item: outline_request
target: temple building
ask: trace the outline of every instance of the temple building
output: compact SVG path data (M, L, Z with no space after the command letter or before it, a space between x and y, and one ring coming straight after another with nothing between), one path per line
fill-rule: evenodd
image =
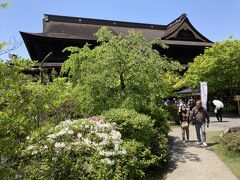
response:
M43 32L39 33L34 33L20 32L32 60L36 60L40 63L36 63L36 68L40 66L49 69L55 68L56 69L60 69L62 64L67 58L68 54L61 51L66 47L73 46L83 47L87 43L92 44L93 47L97 45L96 37L93 35L103 26L105 26L115 34L127 34L129 30L133 30L142 33L146 40L153 41L151 40L159 39L170 48L164 49L155 47L160 53L168 57L179 61L183 66L187 67L189 62L192 62L196 56L203 53L205 48L213 46L213 42L208 39L199 32L194 27L190 22L186 14L183 14L173 21L166 25L149 24L143 23L127 22L110 20L94 19L77 17L73 17L53 15L45 14L43 20Z

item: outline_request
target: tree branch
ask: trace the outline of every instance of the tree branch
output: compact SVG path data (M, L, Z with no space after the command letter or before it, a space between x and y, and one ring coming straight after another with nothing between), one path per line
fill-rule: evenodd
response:
M13 38L12 42L10 38L10 41L8 43L4 43L0 44L2 45L0 48L0 56L2 55L10 52L17 49L18 48L22 45L22 43L17 41L13 36Z

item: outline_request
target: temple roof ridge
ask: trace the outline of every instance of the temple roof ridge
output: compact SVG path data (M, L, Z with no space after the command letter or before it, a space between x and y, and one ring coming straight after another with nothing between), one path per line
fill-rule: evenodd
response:
M99 25L124 27L139 28L150 29L154 29L165 30L167 26L153 23L142 23L125 21L113 20L100 19L90 18L79 17L65 16L60 15L44 14L44 19L42 19L46 22L52 21L61 22L73 23L86 24L92 24Z
M184 13L177 18L171 22L167 25L166 24L167 29L171 27L177 23L183 22L187 17L187 15L188 14Z

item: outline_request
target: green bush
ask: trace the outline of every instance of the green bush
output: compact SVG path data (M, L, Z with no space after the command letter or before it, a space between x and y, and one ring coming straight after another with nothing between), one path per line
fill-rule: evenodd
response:
M33 65L31 61L18 58L16 58L13 65L9 62L4 62L0 61L0 135L0 179L8 179L7 176L14 177L10 174L15 174L20 144L26 141L26 136L41 126L43 126L47 123L57 123L62 120L69 118L75 114L75 106L76 102L72 88L71 83L67 83L64 78L57 78L51 83L49 82L44 84L37 80L38 78L23 73L24 70L29 68Z
M18 58L14 60L14 65L9 61L4 62L0 61L0 124L0 179L11 179L15 174L16 166L18 157L19 149L21 142L25 141L25 137L36 127L34 122L26 121L26 109L28 106L28 97L30 96L26 88L26 84L32 80L31 76L26 75L21 72L26 68L29 68L33 64L29 61Z
M133 161L134 166L139 168L138 174L144 175L148 175L154 172L154 170L159 172L166 167L167 158L168 154L168 142L166 134L167 130L160 130L165 128L158 127L160 126L165 127L161 125L157 125L156 120L153 120L148 116L140 114L133 110L121 109L112 109L101 114L106 118L106 121L112 122L116 122L117 126L117 130L118 130L123 134L123 139L128 141L129 146L128 147L132 150L126 149L138 158L135 160L139 162ZM157 115L156 111L157 112L162 112L155 110L151 115ZM158 115L161 117L161 114Z
M2 64L0 69L3 68L1 73L5 73L5 77L2 77L0 84L0 153L1 157L0 161L1 165L0 169L0 173L4 180L8 178L5 175L12 177L9 172L15 172L20 144L26 140L26 136L36 129L48 123L56 123L72 116L75 106L75 101L71 89L71 84L66 82L60 78L53 81L55 82L44 85L39 82L33 82L31 77L25 75L20 72L13 69L8 69L7 64ZM7 68L7 72L3 71Z
M125 143L126 150L128 153L128 158L127 165L128 163L129 172L128 179L140 179L144 177L148 174L147 169L151 166L156 166L160 158L161 157L155 156L157 155L152 154L150 147L148 147L144 146L144 144L133 139L134 140L127 140Z
M121 132L123 139L133 139L140 142L145 143L143 144L147 146L150 145L150 142L154 134L154 123L149 116L144 115L140 114L133 110L123 109L111 109L111 110L103 112L102 114L108 123L109 122L115 122L117 125L117 130Z
M167 136L170 129L168 122L171 117L171 111L170 113L162 107L158 107L154 106L155 107L141 109L141 112L150 116L154 123L155 132L153 138L151 138L151 143L150 141L151 147L151 153L157 156L158 160L156 164L153 164L149 166L147 170L149 174L154 174L161 175L161 172L165 171L167 167L167 162L168 158L169 148ZM176 110L173 106L172 110L173 113Z
M128 174L128 166L127 162L131 162L127 158L128 154L121 138L121 134L115 130L113 125L109 123L105 123L101 121L97 121L89 119L81 119L73 121L67 120L62 122L54 128L44 128L31 134L31 136L27 137L27 141L24 145L21 155L21 165L20 169L22 170L23 178L30 179L127 179Z
M170 117L170 115L168 111L161 107L153 106L153 107L146 108L148 107L142 107L138 112L145 114L149 116L150 116L154 123L154 128L155 128L160 132L165 134L166 135L167 135L170 129L168 123L167 123Z
M224 134L221 139L221 144L222 142L223 146L227 148L228 150L236 152L240 152L240 133L239 131L237 132L233 132Z

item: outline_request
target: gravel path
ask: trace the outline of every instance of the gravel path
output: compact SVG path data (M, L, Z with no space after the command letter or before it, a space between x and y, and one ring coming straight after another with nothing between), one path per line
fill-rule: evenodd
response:
M208 143L208 147L204 148L195 144L196 140L195 126L190 126L190 140L187 144L183 144L181 137L181 132L180 127L174 127L170 133L169 132L170 153L169 167L168 169L167 180L237 180L237 177L233 175L233 174L223 162L216 156L214 152L209 149L212 144ZM240 118L228 118L224 117L222 122L218 122L215 117L210 117L210 125L208 129L207 127L207 132L212 131L221 131L227 127L240 126Z

